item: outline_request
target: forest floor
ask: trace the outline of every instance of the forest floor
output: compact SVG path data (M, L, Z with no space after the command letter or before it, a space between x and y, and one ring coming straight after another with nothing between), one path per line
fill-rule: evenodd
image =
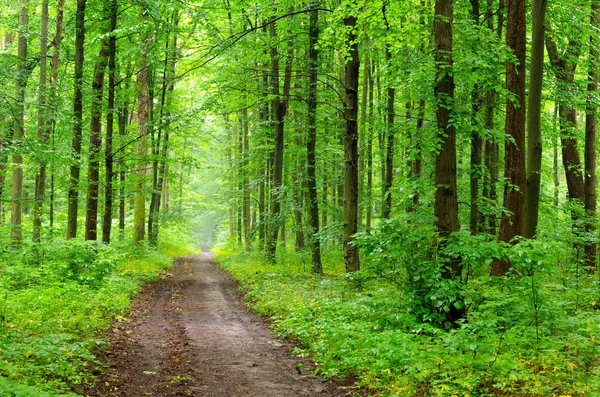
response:
M213 254L206 252L200 255L176 259L172 269L163 275L157 283L149 285L134 302L131 317L127 320L114 323L108 333L110 345L101 353L104 369L95 387L80 391L83 395L100 397L175 396L201 396L222 397L226 396L267 397L310 396L346 396L346 392L333 382L324 382L304 371L306 362L290 356L291 343L269 333L267 321L249 311L241 301L241 297L232 278L212 261Z

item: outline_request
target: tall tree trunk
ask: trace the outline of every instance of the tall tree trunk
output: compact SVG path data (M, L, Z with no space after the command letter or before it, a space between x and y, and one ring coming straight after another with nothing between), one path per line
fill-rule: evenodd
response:
M371 62L370 58L367 58L369 62L368 85L369 83L369 128L366 135L367 139L367 198L366 223L365 228L367 232L370 232L372 223L373 205L373 143L374 105L374 82L373 78L374 66ZM365 78L367 78L366 74Z
M441 144L435 156L435 185L434 214L436 218L435 225L440 241L440 247L444 246L448 237L460 228L458 216L456 151L456 130L454 125L451 121L454 105L454 87L452 50L453 46L453 7L452 0L436 0L434 18L434 56L436 67L436 79L435 92L436 101L437 140ZM442 272L442 277L446 279L461 279L462 268L460 260L448 257L449 261ZM465 308L459 308L453 303L445 314L448 321L455 321L463 316Z
M441 240L448 238L451 233L459 229L457 189L456 142L456 130L454 124L450 122L451 114L454 104L454 80L452 72L453 63L452 54L452 25L453 13L452 0L437 0L435 5L434 38L435 47L434 52L436 64L436 78L435 95L437 102L436 110L437 130L437 139L441 144L435 157L435 182L436 186L434 206L434 213L436 217L435 225ZM444 277L449 278L460 277L461 268L458 263L452 263L450 271L444 273Z
M102 141L101 137L102 117L102 107L104 95L104 79L109 53L109 36L102 40L100 52L94 67L94 71L92 85L92 96L90 126L89 157L88 158L88 179L86 213L85 240L97 240L98 207L100 172L100 154ZM110 20L112 13L112 3L105 3L104 15ZM110 35L111 31L110 26L106 32Z
M117 0L111 0L110 7L110 23L109 32L114 33L109 36L108 61L108 71L109 75L108 86L108 97L106 123L105 163L105 185L104 210L102 226L102 242L109 244L110 240L112 224L113 205L114 195L113 183L114 177L114 163L112 150L113 138L115 103L116 71L116 39L114 32L117 26L117 19L118 5Z
M46 108L47 74L47 58L48 36L48 21L49 17L48 6L48 0L43 0L42 5L40 47L39 82L38 94L39 98L38 123L38 150L43 151L47 144L48 140L48 133L47 124L48 112ZM45 191L46 169L47 160L44 153L38 153L38 160L39 166L37 175L35 177L35 200L33 230L33 241L37 243L41 242L41 236L43 209Z
M524 228L526 175L525 164L525 121L526 51L526 23L525 0L507 0L507 25L506 42L516 58L518 65L508 60L506 67L506 86L509 93L513 94L515 99L507 98L506 107L506 118L505 135L513 138L505 140L505 170L504 175L507 181L504 190L504 206L509 213L504 212L502 215L498 239L503 242L512 243L515 237L523 236ZM492 262L491 275L496 276L501 276L506 274L510 268L510 261L497 259Z
M480 225L479 196L479 188L483 147L483 139L479 130L479 122L478 115L481 104L480 92L481 88L480 84L476 83L471 92L471 120L472 124L471 139L470 172L470 231L472 235L477 235L479 231ZM471 16L475 25L479 25L480 13L480 4L479 0L470 0L472 8L471 12Z
M597 122L596 117L597 111L596 100L596 96L598 89L598 41L596 38L597 30L600 26L600 5L597 1L592 1L592 6L591 25L594 30L590 36L590 46L589 61L588 82L587 86L588 96L586 110L585 141L585 148L584 171L585 179L584 206L586 213L585 231L589 234L595 234L596 212L596 190L597 186L596 173L596 140ZM596 265L597 253L597 244L593 238L585 242L585 265L590 267L592 273Z
M392 77L388 75L387 100L387 121L386 140L385 171L385 176L383 186L382 218L389 219L391 212L392 198L391 189L393 181L394 165L393 167L394 145L394 132L395 112L394 108L395 96L395 89L392 85ZM389 43L388 45L387 43L385 52L388 70L392 69L392 60ZM388 28L388 35L389 33L389 26Z
M243 132L242 141L243 157L242 161L243 173L242 179L243 201L243 206L242 210L243 214L244 238L245 245L247 250L251 250L252 246L251 210L250 200L251 200L250 184L249 179L250 170L249 155L250 157L249 148L249 117L247 107L244 107L242 114L242 134Z
M51 141L51 147L54 152L56 142L54 136L56 122L55 111L58 102L57 95L58 70L60 55L60 47L62 42L63 32L64 0L59 0L57 8L56 25L56 32L53 41L53 51L51 67L50 82L50 93L48 106L52 114L47 121L47 135ZM49 220L49 226L51 234L53 234L54 224L55 181L54 162L52 162L51 168L50 185Z
M29 4L28 0L21 0L21 7L19 17L18 58L17 97L17 102L13 124L13 143L22 148L22 142L25 136L24 132L25 94L28 79L30 72L27 65L28 35L28 10ZM19 149L12 154L12 198L11 221L11 244L13 248L20 248L22 244L22 212L23 190L23 156Z
M68 204L67 239L75 238L77 234L80 167L80 158L82 142L83 102L82 90L83 84L84 49L85 27L85 14L86 0L77 0L77 6L75 26L76 31L75 46L74 90L74 98L73 107L74 119L72 148L74 157L70 170L70 181L68 195Z
M498 139L494 137L486 139L485 146L485 166L489 173L489 177L484 185L483 197L487 198L489 202L495 205L497 204L497 183L499 180L499 169L500 157ZM497 10L494 5L495 0L487 0L486 18L489 30L496 33L499 40L501 40L504 23L504 0L498 0ZM497 94L495 90L491 89L486 93L485 100L484 126L487 131L493 131L495 126L495 108L497 100ZM487 232L493 235L496 234L497 222L496 214L492 213L487 215L486 226ZM493 15L497 13L497 25L495 28Z
M357 19L353 14L344 18L344 25L348 30L348 36L346 40L346 44L349 55L345 62L345 83L344 116L346 123L344 139L345 158L344 175L344 223L343 240L345 268L347 272L359 271L360 267L358 247L353 244L354 236L358 231L357 217L358 195L358 133L357 129L358 115L359 56L357 39L355 30Z
M310 234L309 241L311 249L312 269L313 273L318 274L323 274L323 270L321 260L321 247L319 235L320 226L319 221L319 208L316 179L316 154L317 132L317 95L318 73L318 54L317 45L319 36L318 19L318 9L310 12L309 33L309 85L308 100L307 125L308 133L306 145L307 149L306 167L308 195L307 202L309 233Z
M148 82L149 73L148 56L150 38L147 32L141 37L139 63L137 76L138 104L137 114L138 130L138 138L136 151L138 156L138 163L136 166L136 187L134 195L133 244L138 246L145 237L145 208L146 196L145 192L146 166L144 158L146 155L146 135L148 134L149 122L149 105ZM144 23L147 19L147 12L143 5L140 14L140 20Z
M559 102L558 110L563 163L566 177L569 201L578 205L584 204L585 200L585 186L582 166L579 155L578 142L575 136L574 132L577 126L577 117L576 110L568 103ZM555 69L555 75L560 84L565 90L573 84L578 61L581 48L581 44L569 39L568 45L563 54L560 54L557 46L550 34L546 34L546 46L549 58L551 63ZM579 234L578 216L575 210L572 212L573 222L574 233ZM578 243L575 245L580 248L581 244Z
M533 0L533 16L532 39L528 104L527 125L528 132L527 141L527 173L526 194L524 238L534 238L537 231L541 177L542 151L541 120L542 82L543 82L545 19L547 0Z
M277 239L280 228L284 220L281 216L281 206L283 198L282 185L283 178L284 142L284 120L287 113L292 71L291 64L292 57L289 53L286 62L284 81L283 96L280 91L279 74L279 56L276 44L274 42L271 51L271 85L273 98L272 107L275 134L274 139L274 145L272 171L271 206L269 226L269 232L267 235L267 258L270 263L275 263L276 259ZM277 38L276 21L270 22L270 37L274 40ZM293 51L293 47L289 46L289 52Z

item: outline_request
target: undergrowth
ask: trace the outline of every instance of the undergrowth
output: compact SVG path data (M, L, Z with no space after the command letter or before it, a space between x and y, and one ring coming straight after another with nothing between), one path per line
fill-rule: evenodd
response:
M217 256L219 262L241 282L241 288L247 291L246 299L258 313L271 317L275 331L300 343L293 353L314 359L317 374L325 378L356 378L358 387L366 388L373 396L595 396L600 388L600 347L597 334L600 330L599 289L597 280L575 264L563 262L572 255L567 244L530 242L513 248L493 247L466 235L458 236L448 247L468 262L467 279L459 291L445 291L442 284L437 284L418 300L414 296L415 277L427 277L425 270L431 267L417 251L426 249L414 241L408 246L403 245L409 236L401 229L396 237L375 236L376 242L363 235L364 271L344 275L341 255L331 255L324 261L325 277L313 276L306 269L303 256L287 250L285 265L267 265L260 254L244 252L233 247L222 247ZM450 298L458 295L467 308L466 318L451 326L437 321L424 307L442 307ZM491 255L507 255L512 260L514 271L508 279L487 277Z
M50 243L29 246L17 255L8 248L0 249L0 396L41 397L60 395L76 396L70 390L78 385L94 383L93 373L98 363L93 353L103 345L102 333L114 319L118 321L125 317L132 297L139 292L144 283L156 280L160 273L171 266L172 257L164 253L144 246L134 247L129 244L116 242L108 246L98 242L66 241L58 239ZM189 254L189 248L182 243L177 251L176 245L163 238L163 245L171 256Z

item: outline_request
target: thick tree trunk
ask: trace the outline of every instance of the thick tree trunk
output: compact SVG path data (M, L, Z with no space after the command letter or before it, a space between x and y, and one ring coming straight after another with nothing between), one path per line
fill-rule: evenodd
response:
M25 112L25 92L30 71L27 65L28 35L28 21L29 17L28 10L29 4L28 0L21 0L21 6L19 18L18 57L17 96L17 102L13 124L13 143L19 147L23 147ZM22 243L22 214L23 192L23 154L19 151L12 153L12 195L11 218L11 246L17 249L21 247Z
M82 142L83 102L82 90L83 84L84 49L85 27L85 14L86 0L77 0L77 6L75 26L76 31L75 46L74 90L74 98L73 107L74 119L72 148L74 157L73 162L70 168L70 181L68 195L68 204L67 239L75 238L77 234L78 214L79 187L80 171L80 158Z
M105 185L104 210L102 226L102 242L109 244L110 240L112 225L113 204L114 196L113 182L114 178L114 163L112 150L113 138L115 103L116 71L116 38L112 33L109 38L108 57L108 71L109 75L108 86L108 97L106 123L105 163ZM117 25L117 19L118 5L117 0L111 0L110 7L110 24L109 31L113 33Z
M367 167L367 195L366 223L365 228L367 232L370 232L372 223L373 205L373 138L374 110L374 82L373 77L374 65L372 65L368 57L369 63L369 71L367 75L365 75L365 79L368 79L369 89L369 128L366 135L367 137L367 151L366 155Z
M436 110L437 132L437 141L441 144L435 156L435 185L434 214L436 218L435 225L440 241L440 247L446 245L445 240L454 232L460 229L458 214L456 149L456 133L455 126L451 121L454 105L454 87L452 50L453 46L453 33L452 29L453 13L452 0L436 0L434 18L434 55L436 66L436 75L435 96L437 101ZM442 272L442 277L448 279L461 279L462 267L459 259L449 258L448 263ZM464 310L452 304L445 314L448 321L455 321L463 316Z
M40 47L39 82L38 95L39 99L38 124L38 144L39 151L46 147L48 140L48 132L47 123L48 113L46 108L47 74L47 58L48 36L48 21L49 17L48 6L48 0L43 0L42 5ZM35 199L33 229L33 241L37 243L41 242L41 236L43 208L45 192L46 166L47 160L44 153L38 153L38 161L39 165L38 172L35 177Z
M545 17L547 0L533 0L533 18L529 92L528 101L527 127L528 131L527 142L527 174L525 216L524 238L534 238L537 231L541 177L542 151L541 118L542 108L541 109L544 56Z
M100 172L100 154L102 142L101 136L102 118L102 106L104 95L104 79L109 53L109 42L110 36L102 41L99 55L95 64L92 85L92 94L89 149L88 166L88 179L86 213L85 240L97 240L98 207ZM105 3L105 16L110 20L112 12L112 7L111 3ZM110 26L106 33L111 33Z
M437 139L441 144L435 156L435 182L436 186L434 208L434 213L436 217L435 225L441 240L446 239L453 232L459 230L457 191L456 140L456 132L454 124L450 122L451 110L454 105L454 81L452 71L453 62L452 55L452 19L453 15L452 0L437 0L435 6L434 39L435 47L434 54L437 67L436 76L435 96L437 101L436 111L437 129L438 127ZM449 272L445 273L444 277L460 277L460 267L457 263L453 263Z
M574 134L577 124L577 116L576 111L570 104L564 103L559 103L558 112L562 150L563 166L565 170L569 200L576 203L583 204L585 200L585 186L583 172L578 149L578 142ZM565 89L569 86L573 84L581 46L580 44L570 40L564 54L560 54L557 46L552 37L546 34L546 47L550 61L554 67L557 79ZM577 215L573 211L574 230L577 232L579 228L577 225Z
M524 228L526 176L525 163L525 121L526 51L526 25L525 0L507 0L507 25L506 42L516 58L518 65L508 60L506 67L506 85L508 92L514 95L514 100L507 97L506 108L506 118L505 135L513 138L505 140L505 170L504 175L507 181L504 190L504 206L508 212L502 214L498 239L503 242L512 243L515 237L523 236ZM492 262L491 275L496 276L501 276L506 274L510 268L510 261L497 259Z
M483 197L487 198L490 203L497 206L497 183L499 180L499 173L500 153L498 141L496 137L491 137L485 141L485 166L489 173L489 177L484 184ZM501 40L504 23L504 0L499 0L497 8L494 5L495 0L487 0L486 18L488 27L492 32L495 32L499 40ZM487 92L485 97L484 114L484 126L487 131L493 131L495 126L495 108L497 100L497 93L492 89ZM488 214L485 224L487 232L493 235L496 234L497 222L496 213ZM494 15L497 14L497 26L494 26Z
M346 42L349 55L345 63L345 87L344 114L346 125L344 140L345 157L344 176L344 222L343 241L345 266L347 272L359 271L360 267L358 247L353 244L354 236L358 231L357 217L358 195L358 133L357 129L358 119L358 96L359 74L359 55L355 29L357 20L355 16L351 15L344 19L344 24L348 29L348 36Z
M318 72L318 51L316 47L318 42L319 33L318 24L318 10L313 10L310 15L309 30L309 83L308 102L307 125L308 133L306 145L307 149L306 167L307 177L307 203L309 234L309 243L311 248L312 268L313 273L318 274L323 274L321 259L321 248L320 239L318 234L320 229L319 218L319 208L316 179L316 154L317 132L317 94Z
M279 54L275 44L271 49L271 84L273 99L272 104L272 108L274 124L274 145L272 169L271 206L269 226L269 232L267 235L267 258L270 263L275 263L276 259L277 239L279 232L281 226L285 220L281 217L281 206L283 198L282 185L283 178L284 142L284 122L286 113L287 113L292 71L291 65L293 47L289 46L289 53L286 62L284 81L283 96L280 91L279 76ZM275 40L277 36L276 25L274 21L270 25L270 37Z

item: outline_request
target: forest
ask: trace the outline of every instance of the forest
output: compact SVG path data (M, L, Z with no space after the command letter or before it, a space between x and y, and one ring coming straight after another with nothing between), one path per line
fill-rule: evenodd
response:
M251 310L269 318L273 333L295 342L291 354L311 362L307 369L314 375L346 384L353 396L595 396L600 388L600 273L598 269L597 159L598 75L600 64L600 1L596 0L270 0L17 0L0 5L0 375L1 396L85 395L101 371L106 329L128 318L132 298L169 271L173 259L199 252L200 244L212 246L218 263L236 279Z

